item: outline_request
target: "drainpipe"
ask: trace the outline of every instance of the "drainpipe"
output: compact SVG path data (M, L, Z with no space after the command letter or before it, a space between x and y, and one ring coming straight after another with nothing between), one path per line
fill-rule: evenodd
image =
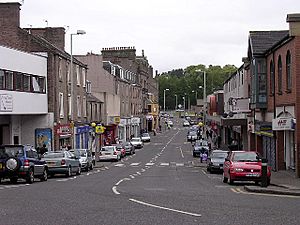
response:
M273 90L273 119L276 119L277 115L276 114L276 97L275 78L276 77L275 74L275 63L274 50L272 54L273 64L274 81ZM275 166L274 170L277 171L278 166L277 157L278 159L277 154L277 136L276 138L277 131L273 131L274 144L275 158Z

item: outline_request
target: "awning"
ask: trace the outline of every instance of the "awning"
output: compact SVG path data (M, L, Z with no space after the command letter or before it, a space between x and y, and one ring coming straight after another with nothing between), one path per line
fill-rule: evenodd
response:
M221 121L223 126L247 126L247 119L223 119L223 117Z

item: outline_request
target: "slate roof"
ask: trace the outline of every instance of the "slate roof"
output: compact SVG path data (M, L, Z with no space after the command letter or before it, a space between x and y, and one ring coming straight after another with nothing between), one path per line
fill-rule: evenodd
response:
M88 94L87 97L87 101L89 102L104 103L104 102L98 99L98 98L91 94Z
M283 40L284 39L289 37L289 31L287 30L282 30L278 31L250 31L249 38L249 42L252 52L253 55L261 55L271 48L277 43Z

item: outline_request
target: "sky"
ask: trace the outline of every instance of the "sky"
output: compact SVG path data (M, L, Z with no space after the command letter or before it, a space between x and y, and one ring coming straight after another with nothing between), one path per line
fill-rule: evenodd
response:
M21 27L66 27L66 51L70 53L70 34L80 30L86 31L85 35L73 36L73 54L84 54L91 52L100 54L103 47L124 47L135 46L137 55L141 55L143 49L151 66L160 73L175 69L184 68L188 66L202 64L207 65L223 65L230 64L238 67L242 65L242 59L247 53L247 43L249 31L268 30L287 30L286 16L290 13L300 13L300 0L108 0L24 0L21 7ZM9 0L1 1L0 2L15 2Z

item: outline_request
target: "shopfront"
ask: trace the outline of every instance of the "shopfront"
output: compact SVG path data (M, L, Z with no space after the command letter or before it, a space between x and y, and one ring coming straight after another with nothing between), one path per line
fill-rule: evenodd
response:
M90 126L88 125L84 125L86 126L80 126L76 127L75 132L75 147L78 149L87 149L88 147L89 140L89 136Z
M58 137L59 141L59 149L54 149L54 151L57 150L64 148L68 146L72 146L71 144L72 132L72 128L70 124L58 124L60 125L56 125L54 129L55 129L55 135Z

